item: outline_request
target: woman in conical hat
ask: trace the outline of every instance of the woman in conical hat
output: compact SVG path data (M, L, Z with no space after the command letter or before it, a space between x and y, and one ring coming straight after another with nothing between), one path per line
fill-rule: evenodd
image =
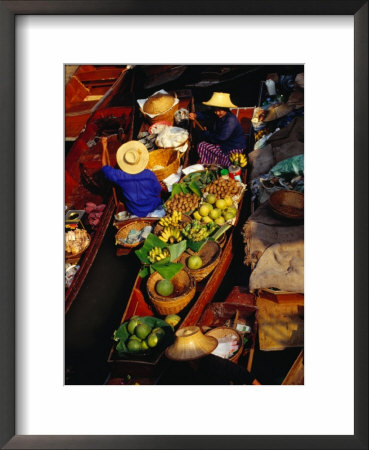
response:
M201 163L208 164L216 163L222 166L227 167L231 164L229 158L230 153L243 153L246 146L246 140L244 132L237 118L229 109L238 107L232 103L229 93L218 92L214 92L210 100L202 103L212 108L210 111L202 113L190 113L188 118L193 119L205 120L214 119L210 129L202 131L200 135L200 142L197 148Z
M160 207L162 203L160 195L162 189L160 184L154 173L146 168L149 160L149 154L144 144L137 141L132 140L120 146L117 151L116 156L117 163L120 169L116 169L109 166L105 152L102 153L102 171L105 177L119 186L125 199L126 207L130 213L139 217L145 217L150 213Z

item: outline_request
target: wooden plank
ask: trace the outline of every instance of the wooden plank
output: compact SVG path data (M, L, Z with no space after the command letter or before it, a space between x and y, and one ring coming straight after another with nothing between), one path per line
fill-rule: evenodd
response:
M77 75L79 79L82 83L104 80L113 80L117 79L120 75L123 69L124 68L112 68L110 69L99 69L92 71L80 73Z
M304 385L304 351L302 350L289 371L282 383L282 385Z

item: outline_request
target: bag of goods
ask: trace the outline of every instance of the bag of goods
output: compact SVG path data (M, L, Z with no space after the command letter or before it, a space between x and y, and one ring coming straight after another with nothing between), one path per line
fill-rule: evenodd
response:
M175 148L183 153L187 149L187 145L184 145L188 139L189 134L187 130L179 127L165 127L158 135L156 139L156 143L157 147L162 148Z

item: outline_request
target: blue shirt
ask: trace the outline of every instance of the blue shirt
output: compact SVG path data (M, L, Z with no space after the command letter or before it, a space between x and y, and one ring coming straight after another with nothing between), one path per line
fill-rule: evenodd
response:
M208 119L215 116L215 120L211 129L204 131L201 134L202 139L213 144L218 144L223 152L228 153L234 149L244 149L246 146L246 140L244 132L236 116L232 112L228 111L224 117L220 118L216 117L214 113L210 111L209 112L197 113L197 117L199 120L204 119Z
M147 169L137 174L129 174L119 169L115 169L107 165L102 168L105 177L119 186L125 198L126 206L131 213L139 217L146 217L148 213L152 212L161 204L161 200L159 196L162 188L158 180L153 172Z

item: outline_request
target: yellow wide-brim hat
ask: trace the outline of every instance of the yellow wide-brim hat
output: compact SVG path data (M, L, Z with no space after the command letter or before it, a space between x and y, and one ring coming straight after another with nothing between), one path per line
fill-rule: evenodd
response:
M132 174L136 174L144 170L148 164L149 158L149 153L147 149L144 144L138 141L133 140L127 142L119 147L116 153L116 157L117 163L122 170L127 173Z
M189 326L178 330L175 332L176 338L174 344L170 346L165 350L165 354L168 359L179 361L186 361L198 359L212 353L218 345L218 340L214 337L204 335L198 326Z
M238 107L234 104L233 104L230 98L230 94L228 93L218 92L214 92L210 100L206 102L201 102L205 105L215 107L222 107L227 108Z

